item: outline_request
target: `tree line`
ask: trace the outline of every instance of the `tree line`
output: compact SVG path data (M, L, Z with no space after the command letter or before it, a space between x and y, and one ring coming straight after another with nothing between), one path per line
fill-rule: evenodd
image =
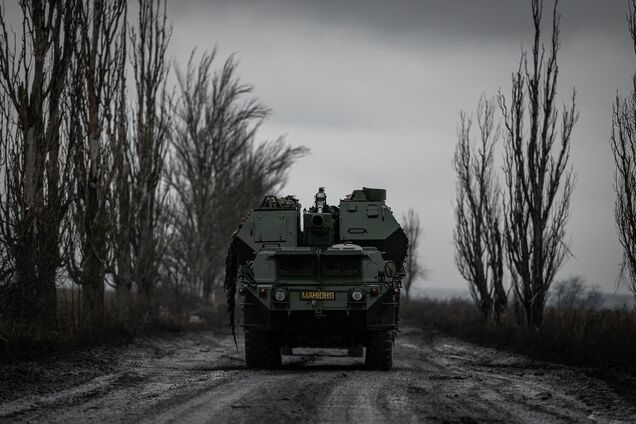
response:
M272 111L256 99L253 87L239 80L237 60L232 55L217 67L217 51L193 53L184 70L169 61L166 54L171 36L166 0L139 0L131 6L124 0L20 0L20 24L8 22L5 9L0 9L0 321L6 332L53 332L58 324L59 288L78 287L81 292L77 325L82 332L101 328L109 318L124 322L149 318L157 313L159 291L168 291L172 297L184 293L207 301L220 284L226 243L243 215L265 194L282 188L292 163L307 152L304 147L293 147L282 138L268 141L257 141L258 128ZM109 286L114 290L116 317L106 316L105 295ZM174 72L178 85L168 88L168 78Z
M617 93L613 107L610 147L615 166L614 175L614 190L616 195L615 208L615 218L619 241L623 249L623 260L621 264L619 279L630 289L636 300L636 72L632 79L632 91L624 99ZM627 21L635 52L636 54L636 0L628 0L628 6Z
M472 119L462 112L460 116L458 139L453 164L457 177L455 209L456 226L454 232L457 265L463 278L468 281L471 293L485 320L492 318L498 323L506 309L511 294L516 315L527 328L537 328L541 326L548 295L557 272L571 254L566 231L574 185L574 174L570 161L572 131L577 121L576 92L572 91L571 98L560 109L557 103L558 55L560 44L560 17L557 0L553 4L550 36L546 47L543 40L542 23L544 8L543 0L531 0L534 35L531 51L522 53L518 67L512 75L511 93L507 95L500 91L494 100L482 97L477 108L477 137L472 136ZM636 166L636 139L635 135L636 109L636 75L632 95L624 99L617 95L613 110L610 145L615 165L616 223L624 254L620 277L636 296L636 237ZM636 1L629 0L627 18L636 53ZM501 140L503 144L503 186L495 166L495 147ZM502 283L505 269L510 280L509 289Z
M468 281L471 294L484 319L499 322L509 303L511 293L515 314L527 328L539 328L542 324L545 305L557 272L571 254L566 231L574 185L574 173L570 161L572 131L578 119L575 90L561 109L557 106L558 56L560 44L560 15L558 11L558 0L554 2L550 37L547 46L543 42L542 23L544 8L543 0L531 0L534 35L531 52L523 51L518 67L512 75L511 93L507 95L500 91L494 99L480 98L477 109L477 136L473 137L473 121L464 112L460 113L457 142L453 164L456 173L455 228L453 233L456 249L456 263L463 278ZM636 73L632 92L626 99L617 94L613 107L610 148L614 162L615 217L618 235L624 252L619 278L636 295ZM627 22L636 54L636 0L628 0ZM501 141L503 145L503 186L495 166L495 146ZM509 289L503 284L504 271L510 279Z

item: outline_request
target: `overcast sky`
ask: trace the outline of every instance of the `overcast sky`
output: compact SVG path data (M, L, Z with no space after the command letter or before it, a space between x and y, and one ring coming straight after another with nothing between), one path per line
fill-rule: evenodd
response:
M169 1L169 14L174 26L170 54L179 62L184 64L192 48L210 50L217 46L222 58L236 52L241 61L239 72L245 82L253 84L259 98L274 111L260 132L263 139L285 135L289 142L311 148L311 154L296 163L284 193L295 194L309 207L318 186L325 186L331 204L355 188L365 186L387 188L388 203L399 217L411 206L420 214L424 232L420 249L421 262L430 270L421 287L466 287L454 265L452 204L455 186L452 164L459 110L473 111L481 94L494 95L499 90L510 91L510 75L518 64L521 48L529 46L532 35L529 1L516 0L318 1ZM568 234L574 254L559 276L583 275L589 284L613 291L621 255L613 219L612 164L608 144L612 100L617 90L626 94L636 64L626 25L627 2L623 0L562 0L562 13L559 96L564 102L576 86L580 118L572 139L572 163L578 175ZM551 23L548 11L545 24Z

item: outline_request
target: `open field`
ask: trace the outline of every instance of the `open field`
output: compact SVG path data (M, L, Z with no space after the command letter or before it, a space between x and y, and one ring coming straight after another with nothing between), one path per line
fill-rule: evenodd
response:
M543 325L539 330L527 330L520 322L524 322L520 311L516 311L514 305L510 305L498 326L491 321L484 323L472 301L464 299L438 300L425 299L410 302L402 308L403 315L408 322L426 330L437 331L471 342L526 354L536 359L557 362L569 365L598 367L607 370L629 368L632 374L636 372L634 360L636 356L636 339L634 331L636 327L636 309L626 307L609 309L603 308L598 309L580 306L572 307L557 307L549 306L546 310Z

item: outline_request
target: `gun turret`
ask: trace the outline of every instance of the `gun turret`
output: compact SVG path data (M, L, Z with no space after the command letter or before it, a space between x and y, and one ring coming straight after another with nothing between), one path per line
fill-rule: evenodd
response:
M240 263L253 259L262 246L290 248L308 246L325 248L337 243L348 243L378 248L388 260L392 260L399 269L405 259L408 242L405 234L389 208L385 203L387 192L383 189L364 188L360 190L355 190L340 201L339 206L332 206L327 203L327 196L324 187L319 187L313 206L303 212L303 221L302 232L300 226L300 205L294 197L290 196L280 198L271 195L266 196L260 207L251 211L235 235Z

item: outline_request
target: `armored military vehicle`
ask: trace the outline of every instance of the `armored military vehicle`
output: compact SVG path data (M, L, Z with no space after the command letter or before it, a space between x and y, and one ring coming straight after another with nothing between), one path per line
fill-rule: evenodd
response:
M272 368L280 366L282 352L289 353L297 347L346 348L351 356L362 356L366 347L365 362L370 368L388 370L392 365L393 338L398 328L400 288L408 242L404 232L385 203L386 190L366 188L355 190L340 201L338 206L328 205L324 188L319 188L313 207L301 212L301 204L292 196L282 197L266 196L259 208L251 211L234 234L226 263L226 286L233 321L234 297L237 290L242 299L246 365L252 368Z

